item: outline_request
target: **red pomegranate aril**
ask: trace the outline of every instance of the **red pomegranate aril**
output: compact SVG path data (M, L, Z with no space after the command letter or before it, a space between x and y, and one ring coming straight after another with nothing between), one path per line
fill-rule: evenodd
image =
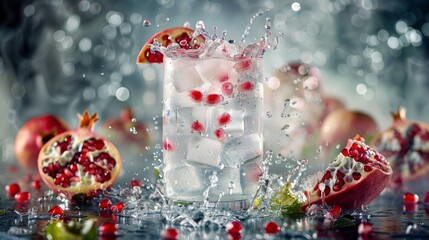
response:
M136 180L135 179L131 180L129 184L131 188L136 187L142 187L143 185L141 181L140 180Z
M272 221L268 222L265 226L265 233L270 234L276 234L280 232L280 228L276 222Z
M232 234L236 233L240 233L242 229L241 223L237 221L231 221L233 222L229 222L226 226L226 228L227 232Z
M229 97L233 95L234 87L231 83L227 82L226 82L221 85L221 91L223 95Z
M252 91L255 87L254 83L253 83L250 81L247 81L240 83L238 87L238 90L243 91Z
M165 240L173 240L177 239L177 238L179 234L178 230L174 228L167 228L162 230L160 236L161 234L161 237Z
M122 202L119 202L115 204L111 207L111 211L114 213L121 213L123 210L125 206L126 205Z
M208 105L215 105L221 102L222 100L222 99L221 95L217 94L210 94L208 95L207 95L205 99L205 103Z
M163 143L163 149L166 151L174 151L174 146L173 142L168 139L165 139Z
M201 123L197 120L198 121L194 121L191 125L191 129L196 132L200 133L204 132L204 127L202 123Z
M337 205L334 205L331 210L331 213L334 218L336 218L340 217L342 210L341 206Z
M374 169L370 166L366 165L365 167L364 165L364 170L365 172L369 172L373 170Z
M102 235L115 235L117 234L117 230L118 226L116 223L112 222L104 222L99 228L99 234Z
M21 203L26 202L30 200L31 196L29 192L23 192L15 194L15 196L14 196L16 201Z
M214 133L214 134L218 140L223 141L225 138L225 133L223 129L221 128L219 128L215 130Z
M218 81L220 82L224 82L229 80L229 78L228 74L224 74L220 76L219 75Z
M349 150L345 148L341 150L341 154L345 156L346 157L350 156L349 155Z
M357 172L354 172L353 171L352 176L354 180L359 180L361 178L361 174Z
M359 156L359 151L356 149L350 149L349 152L349 156L354 159L357 160Z
M330 171L326 171L323 177L322 176L322 181L324 181L332 178L332 175Z
M194 101L198 103L202 101L203 97L203 95L201 91L195 90L190 90L188 94L190 98Z
M407 193L409 192L405 193L404 192L403 199L404 203L409 204L413 204L418 202L419 200L419 199L418 195L411 193Z
M32 188L36 190L40 190L42 186L41 183L41 181L39 180L33 180L31 183Z
M367 236L372 233L373 229L372 224L367 222L363 222L361 223L360 223L358 227L358 231L359 235L366 236Z
M338 170L336 173L337 178L339 178L343 179L345 176L345 174Z
M238 72L243 72L249 70L252 64L252 61L250 60L244 60L240 62L239 62L234 65L234 69Z
M424 204L429 204L429 192L427 192L425 193Z
M20 186L16 183L11 183L13 184L6 185L5 189L7 193L7 194L9 197L13 197L21 191Z
M112 206L111 201L109 199L105 198L106 199L102 199L99 204L99 209L102 210L106 210L111 208Z
M226 113L221 114L218 118L218 125L220 125L221 126L226 124L230 122L231 120L231 116L230 114L225 112Z
M48 214L52 216L63 216L64 214L64 210L59 205L55 205L57 206L54 206L50 209L48 210Z

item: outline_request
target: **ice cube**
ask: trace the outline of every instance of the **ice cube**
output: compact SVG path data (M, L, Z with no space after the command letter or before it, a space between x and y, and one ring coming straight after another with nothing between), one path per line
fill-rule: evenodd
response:
M202 61L198 63L195 67L198 72L200 75L202 80L206 82L212 83L221 82L227 80L229 77L229 73L232 71L234 63L230 61L221 59L209 59L211 60Z
M178 92L182 92L187 91L200 86L204 83L201 78L195 67L190 63L186 65L174 65L175 69L172 70L171 76L171 80L175 88Z
M218 181L217 182L217 186L213 189L212 190L211 194L215 196L217 196L221 193L225 193L225 197L227 197L229 193L230 194L242 194L241 176L240 175L241 173L239 168L225 168L217 172Z
M163 158L164 164L170 167L176 168L181 166L185 166L186 164L185 158L185 154L187 150L190 137L186 136L170 136L166 135L164 139L169 139L168 140L173 147L172 150L167 150L164 148L163 154Z
M178 194L182 195L186 195L186 193L198 192L202 192L206 188L205 184L204 171L206 170L192 166L184 166L177 168L170 168L166 169L165 174L166 190L167 196L177 195Z
M210 138L202 137L195 137L190 140L185 156L187 164L205 167L217 167L220 162L220 154L222 147L222 143L216 140Z
M236 167L242 164L256 159L262 157L262 140L260 134L253 134L247 135L230 139L225 143L222 153L222 158L225 162L226 166Z
M203 128L201 132L201 133L206 131L207 127L207 111L210 109L206 107L185 107L177 109L177 132L182 135L189 135L195 132L192 127L194 123L198 122L202 127Z

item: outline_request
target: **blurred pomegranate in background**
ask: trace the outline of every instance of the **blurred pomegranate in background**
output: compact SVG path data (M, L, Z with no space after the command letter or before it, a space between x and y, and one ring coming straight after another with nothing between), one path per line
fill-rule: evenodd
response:
M323 148L326 148L326 151L330 151L334 147L347 141L347 139L352 138L356 135L365 136L369 136L377 132L377 125L373 118L366 113L360 111L356 111L344 108L340 108L328 114L324 120L321 126L320 131L320 143Z
M151 144L151 140L148 128L145 124L136 119L132 110L130 107L124 107L119 117L107 119L102 125L100 130L103 135L110 140L121 145L121 149L123 147L134 152L134 153L141 154L146 151L144 150Z
M406 109L401 107L396 113L392 113L392 117L393 121L392 125L381 131L374 136L371 143L380 153L384 155L391 164L393 169L393 173L392 182L393 186L401 186L403 182L416 179L429 173L429 124L427 123L416 121L411 121L406 119Z
M45 143L58 134L59 134L70 129L66 122L62 119L56 116L52 115L42 115L33 118L29 120L21 127L16 136L15 141L14 149L16 158L19 162L25 169L31 173L37 172L37 160L40 150Z

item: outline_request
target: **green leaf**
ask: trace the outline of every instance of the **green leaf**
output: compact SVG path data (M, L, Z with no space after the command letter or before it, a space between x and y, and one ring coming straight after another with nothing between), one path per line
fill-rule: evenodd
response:
M291 184L292 183L288 182L286 184L277 191L271 199L271 207L273 210L277 210L286 215L295 214L301 213L301 210L302 204L291 190Z
M353 220L349 218L344 217L340 217L333 223L333 227L338 229L341 228L352 227L356 225L356 222Z

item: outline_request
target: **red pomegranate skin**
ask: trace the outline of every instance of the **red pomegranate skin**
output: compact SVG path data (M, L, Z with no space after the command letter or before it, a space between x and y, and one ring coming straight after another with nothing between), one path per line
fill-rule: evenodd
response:
M40 150L45 143L49 140L56 135L64 132L70 129L66 122L62 119L54 115L49 114L35 117L29 120L21 127L16 136L15 141L14 149L16 158L21 165L27 170L32 173L37 172L37 160Z

